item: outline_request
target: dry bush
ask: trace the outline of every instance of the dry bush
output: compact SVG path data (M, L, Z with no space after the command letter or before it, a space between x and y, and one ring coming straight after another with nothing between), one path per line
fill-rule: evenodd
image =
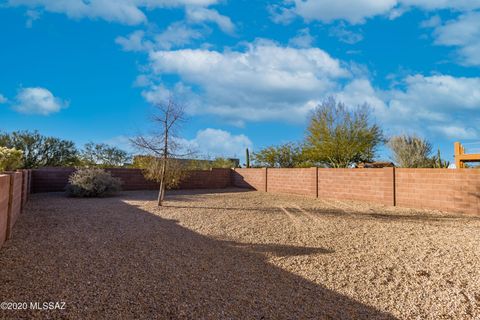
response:
M113 177L110 173L100 169L81 169L72 174L69 179L69 184L66 189L67 195L74 197L102 197L111 196L121 190L121 180Z

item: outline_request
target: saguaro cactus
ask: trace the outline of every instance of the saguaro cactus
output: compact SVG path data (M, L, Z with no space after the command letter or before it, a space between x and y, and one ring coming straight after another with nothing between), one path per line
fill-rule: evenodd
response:
M246 167L249 168L250 168L250 155L249 150L250 149L246 148Z

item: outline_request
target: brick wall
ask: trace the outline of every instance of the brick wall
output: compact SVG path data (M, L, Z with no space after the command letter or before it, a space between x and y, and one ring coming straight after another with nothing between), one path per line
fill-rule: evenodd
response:
M232 185L237 187L244 188L249 188L260 191L266 191L266 187L267 169L265 168L237 168L232 171Z
M330 169L318 168L318 197L328 199L353 200L366 201L378 203L382 203L388 205L394 205L394 174L394 168L370 169Z
M235 169L232 175L232 185L239 187L248 187L259 190L264 190L265 175L267 192L311 196L317 196L322 199L354 200L423 209L437 209L447 211L480 215L480 170L466 169L416 169L396 168L368 169L325 169L321 168L299 169L270 169Z
M14 225L18 219L19 215L23 212L30 193L28 187L30 183L30 174L29 170L20 170L16 172L9 172L4 174L0 174L0 248L12 235Z
M8 216L7 235L7 239L11 237L13 227L17 220L22 210L22 198L23 172L16 172L10 174L10 192L9 209Z
M7 235L8 213L9 202L10 184L10 176L1 174L0 177L0 248L6 240Z
M72 168L46 168L42 169L37 169L32 171L32 192L36 193L47 192L60 192L64 191L67 184L69 176L76 170ZM180 188L186 189L207 188L224 188L231 185L231 177L230 169L214 169L210 170L200 170L190 171L188 175L180 185ZM150 181L145 179L141 169L135 169L114 168L106 170L116 177L122 180L122 190L152 190L160 188L157 182Z
M282 168L269 168L267 171L267 192L287 194L293 194L310 196L315 197L317 196L317 178L316 176L317 168L294 168L290 169Z
M32 170L22 170L23 174L22 179L23 177L22 186L22 209L24 208L28 199L29 193L29 179L30 171Z
M469 213L470 214L480 214L480 170L464 169L448 170L450 169L406 169L400 168L396 170L396 199L397 205L407 207L438 209L448 211Z
M313 168L277 169L254 168L250 169L217 169L201 171L192 171L188 177L181 183L180 188L186 189L205 188L222 188L230 186L245 187L266 192L302 195L327 199L355 200L417 208L425 208L474 214L480 214L480 170L464 169L405 169L401 168L365 169L333 169ZM50 169L32 170L32 190L36 192L63 191L68 181L68 177L75 169ZM124 190L154 189L159 188L157 184L145 180L140 170L134 169L110 169L113 175L124 180Z
M225 188L231 186L231 169L212 169L210 170L196 170L190 171L185 179L181 183L179 187L181 189L212 189Z

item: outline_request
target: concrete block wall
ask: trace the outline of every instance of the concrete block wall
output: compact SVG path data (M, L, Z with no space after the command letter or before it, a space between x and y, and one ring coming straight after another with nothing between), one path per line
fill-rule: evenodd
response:
M179 189L213 189L226 188L231 186L231 169L213 169L209 170L195 170L189 171L186 177L180 184Z
M295 194L307 196L315 196L321 199L346 200L355 200L395 206L424 209L435 209L454 212L480 215L480 170L472 169L421 169L399 168L365 169L326 169L322 168L294 169L269 169L235 169L232 178L232 184L237 187L248 187L258 190L265 190L272 193ZM266 187L260 188L265 183Z
M8 219L10 192L10 175L1 174L0 177L0 249L7 237Z
M36 193L49 192L63 192L68 183L69 176L76 170L73 168L45 168L43 169L36 169L32 171L32 192ZM224 188L231 185L231 169L213 169L211 170L198 170L190 171L186 178L180 183L180 188L184 189L211 188ZM155 182L145 179L141 169L121 168L113 168L105 170L122 181L122 190L155 190L159 188L159 184Z
M267 171L267 192L275 193L303 195L307 196L316 197L317 195L317 168L293 168L289 169L285 168L269 168Z
M23 179L23 172L16 172L10 174L10 188L9 211L8 218L7 235L7 239L11 237L13 227L22 211L22 199L23 191L22 193Z
M436 209L455 212L461 212L471 214L480 214L480 170L472 169L458 169L454 170L444 169L408 169L398 168L395 175L396 185L396 201L398 206L408 207Z
M388 205L395 205L394 194L394 168L370 169L330 169L318 168L318 198L345 200L354 200L370 202L381 203Z
M258 191L262 191L266 192L267 182L267 168L235 168L232 172L232 185L243 188L250 188Z
M22 170L15 172L9 172L4 174L0 174L0 247L13 235L13 228L21 213L23 212L30 193L28 187L31 175L29 170Z

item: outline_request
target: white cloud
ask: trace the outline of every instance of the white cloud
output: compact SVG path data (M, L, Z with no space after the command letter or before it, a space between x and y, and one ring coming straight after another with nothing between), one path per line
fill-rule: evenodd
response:
M270 42L258 41L248 45L246 51L228 51L222 52L198 49L193 50L155 51L150 53L151 66L153 73L158 75L173 74L180 76L183 82L190 86L200 87L203 102L198 112L216 114L228 119L254 121L280 119L286 121L302 121L312 107L310 99L322 97L325 93L333 90L338 86L337 79L349 77L350 73L338 61L319 48L299 49L282 47Z
M141 30L138 30L131 33L127 37L120 36L115 39L115 42L121 46L124 51L132 51L134 52L139 51L147 51L153 48L154 44L150 41L145 40L145 32Z
M471 12L459 16L457 19L435 26L434 32L435 40L435 44L440 45L458 47L459 62L466 65L480 66L480 12Z
M229 17L219 14L216 10L199 7L189 7L186 12L187 14L187 19L192 22L198 23L205 22L212 22L218 25L219 28L223 31L230 34L235 31L235 27L233 23Z
M310 33L309 28L304 28L306 29L301 29L297 34L296 36L289 40L289 45L294 47L301 48L307 48L311 47L315 39Z
M148 20L142 9L150 9L166 7L197 6L208 6L217 3L218 0L91 0L87 1L83 0L8 0L6 5L15 6L26 6L30 8L41 8L50 12L66 14L68 17L77 19L84 18L96 18L131 25L141 24Z
M115 42L121 46L123 50L128 51L137 51L135 52L143 51L147 52L155 49L168 50L185 46L190 44L194 40L203 38L203 33L181 22L175 22L167 27L163 32L153 35L148 35L142 30L137 30L125 37L120 36L115 39Z
M433 126L429 128L432 132L437 132L446 137L453 140L468 139L478 139L478 132L475 128L463 126L459 124L457 125L451 125Z
M373 16L385 14L395 7L397 4L397 0L327 0L323 1L309 0L294 0L295 6L294 11L306 20L319 20L328 23L337 20L345 20L354 24L359 23L363 23L365 19Z
M252 142L246 135L242 134L235 135L227 131L219 129L207 128L197 132L196 137L190 140L182 139L180 142L186 147L197 152L197 156L215 158L213 157L243 158L246 148L252 148Z
M180 47L190 44L193 40L202 38L203 36L201 32L192 28L181 22L177 22L172 24L163 32L155 36L156 48L161 49L168 49Z
M16 100L13 106L13 109L18 112L26 114L32 114L47 115L58 112L63 108L68 107L68 102L62 100L56 97L48 90L44 88L36 87L30 88L24 88L20 90L16 97Z
M429 133L440 134L448 138L465 139L472 139L478 137L478 131L471 125L480 110L480 78L466 78L443 75L426 76L420 75L415 75L404 78L400 85L403 88L384 91L374 88L367 79L357 79L346 85L343 90L335 94L338 99L352 106L366 102L373 107L376 118L380 121L390 134L402 132L406 129L425 134Z
M378 16L387 16L393 19L397 17L410 8L415 7L426 11L430 11L446 9L458 11L466 11L480 8L480 0L458 0L454 1L450 0L321 0L291 0L293 7L281 10L277 9L277 13L273 20L284 21L283 17L286 15L291 21L290 17L293 12L308 21L316 20L328 23L337 20L343 20L353 24L365 23L366 19Z
M0 95L0 104L3 104L7 102L8 100L6 97L1 94Z
M329 35L338 38L339 40L348 44L354 44L359 42L363 40L363 35L360 33L349 30L347 28L344 23L339 23L338 25L334 26L329 29Z

